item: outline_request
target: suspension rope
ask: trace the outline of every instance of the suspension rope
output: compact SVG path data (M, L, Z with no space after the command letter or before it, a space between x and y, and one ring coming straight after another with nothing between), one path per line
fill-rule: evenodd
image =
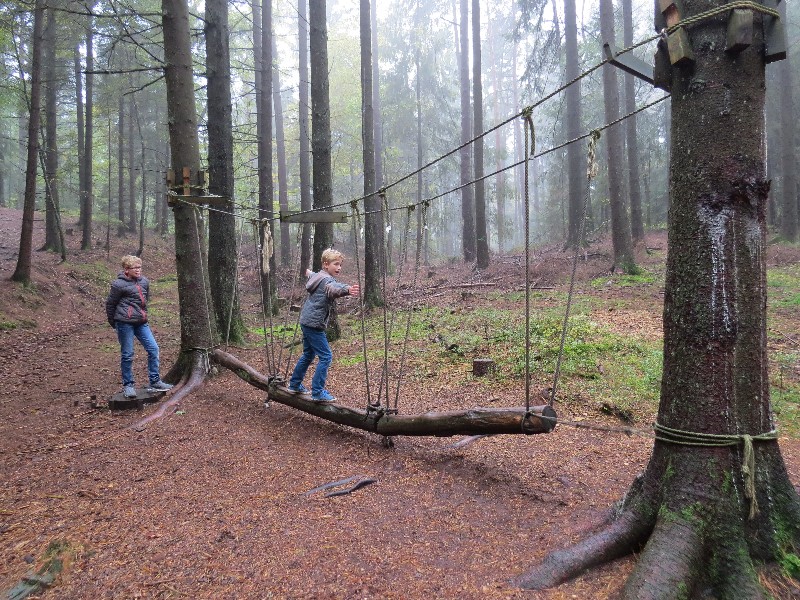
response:
M361 293L359 297L361 336L364 369L365 373L365 381L367 396L367 411L380 406L380 400L373 404L371 398L371 391L368 361L368 351L366 339L365 308L365 294ZM357 280L360 284L361 281L361 268L359 248L359 241L361 229L361 218L357 200L351 200L352 218L355 229L355 248Z
M532 118L532 109L525 111L524 118L524 207L525 212L524 223L525 249L525 367L525 411L526 419L530 412L530 380L531 376L530 371L530 265L530 206L529 183L529 166L531 155L535 154L535 130ZM523 429L525 420L523 419Z
M389 407L388 357L389 351L389 340L390 330L388 322L388 301L386 296L387 286L387 274L391 250L388 244L383 244L384 251L380 267L381 285L383 292L383 300L382 305L384 348L382 369L378 395L377 404L381 405L381 398L385 390L386 406ZM386 188L381 188L378 193L381 201L382 209L389 216L388 203L386 192ZM391 220L387 218L386 233L391 232ZM365 211L365 215L370 214Z
M591 187L591 182L597 174L598 168L596 161L596 155L597 143L600 138L600 132L596 130L592 134L588 146L588 154L586 178L586 190L584 198L582 214L579 224L579 231L572 263L572 268L565 312L562 327L559 348L549 402L549 406L553 406L555 400L563 356L575 283L578 258L585 233L585 226L587 218Z
M288 327L289 317L294 300L294 288L300 280L300 273L303 268L301 263L302 255L301 249L302 241L302 224L297 229L296 255L293 259L290 255L290 263L297 265L297 269L292 276L290 283L290 292L286 315L283 326ZM299 322L300 318L300 310L298 310L294 323L292 338L289 347L284 374L284 379L288 384L289 378L289 369L291 368L294 348L296 344L298 331L300 330ZM306 298L301 296L302 300L301 305L305 302ZM282 356L282 344L279 358Z
M254 242L257 255L259 257L258 278L258 284L261 302L262 324L262 329L264 338L265 358L268 373L273 373L273 367L271 362L270 349L270 340L267 333L268 330L266 301L264 291L262 269L263 271L263 255L260 223L253 221L254 231Z
M236 300L238 288L238 282L239 262L243 238L244 223L239 223L239 233L235 260L234 279L232 283L231 298L227 317L226 326L225 343L226 349L228 348L234 309L234 304Z
M209 299L210 293L208 289L207 282L208 273L206 267L202 273L202 284L206 311L208 334L208 340L205 350L212 348L214 344L212 323L211 320L211 307ZM200 210L197 205L192 205L194 209L193 218L195 227L196 239L198 251L198 255L202 258L202 243L198 221L202 219Z

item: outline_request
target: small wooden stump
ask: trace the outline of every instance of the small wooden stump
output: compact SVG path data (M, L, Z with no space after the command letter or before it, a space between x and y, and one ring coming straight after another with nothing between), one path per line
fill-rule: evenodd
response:
M133 409L142 410L145 403L155 403L165 396L165 392L150 392L145 388L136 388L137 393L136 397L130 398L126 397L123 392L118 392L111 397L108 402L108 408L111 410L124 410Z
M484 377L494 372L495 368L495 361L492 359L482 358L484 359L473 359L473 375L476 377Z

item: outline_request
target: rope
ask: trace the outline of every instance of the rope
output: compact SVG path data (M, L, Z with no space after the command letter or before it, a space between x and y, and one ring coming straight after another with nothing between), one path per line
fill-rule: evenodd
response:
M270 360L269 345L270 347L269 339L267 335L267 328L266 303L264 295L264 287L262 284L262 270L260 266L259 271L258 284L260 295L262 311L262 328L264 337L265 357L268 372L272 374L273 370ZM254 230L254 240L256 252L260 259L258 260L263 261L261 237L261 231L258 222L253 222Z
M524 207L525 212L524 223L525 249L525 398L526 418L530 411L530 300L530 208L529 185L529 164L531 157L535 152L535 131L532 116L532 109L525 111L524 118ZM529 152L529 133L530 134L531 148ZM525 420L523 418L523 429Z
M209 291L207 287L207 268L204 268L202 274L202 282L204 295L204 299L206 306L206 312L208 332L209 337L207 344L207 349L213 347L214 343L211 319L211 309L209 301ZM192 205L194 209L194 221L198 253L202 258L202 246L198 222L202 218L200 214L200 209L196 205Z
M238 241L235 261L234 278L232 285L231 296L226 326L225 345L227 349L229 343L230 331L232 322L234 307L234 303L236 299L238 286L238 280L239 262L243 237L244 224L240 222L239 233L239 237Z
M381 379L379 387L377 404L380 405L385 383L386 397L386 406L389 406L388 358L389 350L389 342L390 328L388 324L388 303L386 298L387 282L387 272L390 259L391 250L388 244L384 244L384 255L380 267L381 283L383 296L382 309L383 321L384 347L382 371ZM386 195L386 188L381 188L378 193L381 200L382 209L388 216L388 201ZM387 218L386 232L388 233L391 229L391 221ZM365 215L370 214L365 211Z
M653 426L656 433L656 439L663 442L683 445L705 447L717 447L736 446L743 443L742 474L745 484L744 495L750 502L749 519L753 519L759 512L755 487L755 455L753 447L753 441L771 441L777 439L777 431L773 430L765 433L755 435L745 434L714 434L685 431L667 427L657 422Z
M598 167L595 159L597 144L601 134L596 129L592 132L588 147L588 154L586 178L586 191L584 199L582 215L580 220L578 237L573 258L569 289L556 364L549 402L550 407L554 405L562 362L570 312L574 290L579 250L584 238L591 188L591 181L597 175Z
M289 317L294 299L294 289L300 279L300 272L304 266L300 262L302 255L301 251L302 239L302 225L297 229L296 256L296 261L290 257L290 262L297 264L297 269L292 275L290 286L290 293L285 320L284 321L284 327L288 327ZM289 370L292 364L293 352L295 345L298 331L300 330L299 324L300 316L300 311L298 311L294 323L292 339L289 345L289 351L287 354L286 366L284 372L284 380L289 382ZM281 345L281 350L279 353L279 364L282 357L283 344ZM306 298L303 298L303 304Z
M365 328L365 294L359 294L361 334L363 357L363 362L365 374L365 380L367 395L367 411L380 405L380 399L374 406L371 400L371 392L368 362L368 353ZM361 229L361 219L357 201L351 201L352 213L352 218L355 224L355 246L357 281L361 283L361 271L358 239L359 240Z

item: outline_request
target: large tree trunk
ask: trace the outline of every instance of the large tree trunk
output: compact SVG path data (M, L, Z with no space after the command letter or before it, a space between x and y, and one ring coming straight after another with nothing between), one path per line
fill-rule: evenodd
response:
M92 248L93 191L93 72L94 68L93 31L93 18L89 16L86 31L86 67L85 90L86 97L85 108L84 164L84 188L82 192L82 213L81 217L82 231L81 249L87 250ZM94 2L90 2L86 7L91 11Z
M135 235L138 231L135 186L136 175L134 165L135 165L134 152L134 123L136 107L135 98L132 94L128 106L127 133L125 137L125 141L127 156L127 196L129 201L128 212L129 219L127 229L129 233Z
M204 373L208 350L218 341L211 306L203 225L198 208L177 201L174 206L176 262L181 330L181 355L166 377L169 381L186 376L188 384L180 394L187 393L203 379L197 373ZM200 168L200 161L190 39L189 11L185 0L162 0L162 23L164 34L165 68L170 146L173 172L180 174L186 166L195 177Z
M309 0L311 98L312 116L313 196L313 209L330 209L333 195L332 182L330 109L329 88L326 0ZM316 223L313 246L313 270L318 271L321 267L321 255L324 249L333 246L333 227L331 223Z
M642 212L642 198L640 186L639 151L637 132L637 118L635 113L626 119L625 126L627 149L626 162L629 197L631 232L633 243L644 240L644 226ZM633 33L632 0L622 0L623 10L623 39L625 48L633 45ZM625 92L625 114L632 114L636 108L634 75L626 72L623 77Z
M29 285L31 275L33 224L34 220L39 151L39 140L41 117L41 77L42 38L44 15L44 0L36 0L34 11L34 20L31 43L32 47L30 78L29 116L27 136L28 142L26 168L24 200L18 259L15 270L10 280Z
M206 18L205 22L208 114L208 142L209 192L225 198L220 211L209 211L209 277L217 326L226 342L239 343L243 340L244 328L241 317L237 292L237 277L238 252L233 199L234 185L231 84L228 14L228 3L223 0L206 0Z
M672 85L673 140L670 175L671 208L664 313L664 365L656 440L650 463L626 496L617 519L604 530L566 550L549 555L541 565L518 580L526 588L552 587L595 564L644 548L622 595L630 599L709 597L728 599L766 598L768 594L760 587L755 564L775 560L800 545L800 499L790 482L774 434L767 367L766 318L765 208L769 184L765 178L764 135L764 72L760 18L757 12L754 44L737 55L725 54L726 18L701 21L690 30L696 61L692 68L674 67ZM715 7L708 0L687 1L683 4L688 17Z
M381 251L383 247L383 230L380 210L382 202L376 191L373 107L372 98L373 90L372 47L370 0L360 0L360 12L361 90L362 108L363 190L364 196L368 196L365 202L365 236L364 259L365 267L364 300L367 307L374 308L383 305L383 294L381 286ZM356 230L355 235L360 235Z
M125 96L120 94L118 111L117 146L117 181L118 219L119 221L117 234L119 238L125 235L125 217L126 213L125 206L124 171L125 158L124 151L125 129Z
M482 178L484 174L484 136L474 141L474 177L476 181L474 188L475 216L476 246L476 263L478 268L489 268L489 245L487 229L486 214L485 184ZM481 135L483 131L483 93L482 80L480 0L472 0L472 12L473 84L473 130L476 135Z
M470 262L476 259L474 190L472 185L466 185L472 180L472 170L471 166L472 156L471 145L466 143L472 138L472 121L470 111L469 50L469 8L468 0L460 0L460 25L459 36L460 52L458 58L459 64L460 97L461 105L461 143L466 145L460 150L460 175L461 179L462 217L462 252L464 261Z
M298 105L299 115L298 119L300 136L299 147L300 209L305 212L312 209L309 121L309 39L307 15L308 0L298 0L298 35L299 57L299 100ZM301 232L300 281L305 282L305 270L312 265L311 246L311 223L303 223Z
M614 256L614 266L624 272L635 272L636 268L634 260L630 224L623 191L621 171L624 158L621 126L617 124L608 128L606 132L606 149L609 189L609 200L611 217L612 241ZM619 91L616 68L608 63L602 68L603 78L604 113L606 123L611 123L619 117ZM600 0L600 15L602 38L605 43L615 45L613 5L612 0Z

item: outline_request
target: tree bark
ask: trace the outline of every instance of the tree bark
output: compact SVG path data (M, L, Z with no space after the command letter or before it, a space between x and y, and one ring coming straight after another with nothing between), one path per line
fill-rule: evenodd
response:
M310 49L310 76L312 123L312 150L313 208L319 210L329 210L332 204L333 191L332 186L331 141L330 114L326 0L309 0ZM333 245L333 227L331 223L316 223L315 228L312 262L314 271L321 269L321 253Z
M34 11L34 20L31 43L32 49L30 76L29 118L27 136L28 142L23 210L18 259L15 270L10 280L26 285L30 284L32 255L32 241L36 194L37 166L39 151L39 132L41 120L41 78L42 38L44 15L44 0L36 0Z
M569 579L589 567L645 546L621 596L633 600L704 597L727 599L766 598L757 576L756 564L776 560L800 546L800 498L790 482L775 435L770 397L766 340L766 204L769 184L765 177L763 40L758 15L753 45L737 54L725 54L726 19L706 19L690 29L695 65L673 67L669 240L664 307L664 364L654 450L645 472L633 484L620 506L620 515L601 532L564 551L552 553L543 563L519 579L522 586L536 590ZM710 0L685 1L686 18L716 7ZM608 535L619 539L610 547L591 543Z
M44 169L46 216L45 241L43 249L64 254L63 241L60 231L58 179L57 110L57 102L58 86L56 76L56 23L55 12L54 8L48 8L44 33L44 67L46 84L45 89L45 136Z
M205 23L208 114L208 145L209 193L225 197L220 211L209 211L209 278L217 328L223 335L226 343L242 343L244 331L237 291L237 279L238 251L233 199L234 189L233 147L228 5L224 0L206 0L206 18Z
M468 0L460 0L460 30L459 41L460 45L459 64L460 97L461 105L461 143L466 145L460 150L460 175L461 179L462 217L462 254L465 262L473 262L476 257L476 244L474 190L472 185L467 185L472 179L472 149L468 143L472 136L472 126L470 110L469 51L469 8Z
M787 52L787 58L781 61L779 68L780 74L780 100L781 160L782 181L781 192L781 208L780 233L787 241L794 242L798 240L798 217L797 168L795 142L795 123L798 112L794 109L793 100L791 58L796 55ZM783 22L787 23L786 2L781 2L778 6Z
M476 263L478 268L484 269L489 267L489 243L487 230L486 213L485 183L482 179L484 174L484 137L480 137L474 141L474 177L476 181L474 185L476 253ZM475 135L481 135L483 131L483 97L482 74L480 0L472 0L472 12L473 82L473 130Z
M381 285L381 271L383 240L383 230L381 214L381 200L377 193L375 167L374 126L373 104L372 100L373 86L371 15L370 0L360 0L360 52L362 136L363 190L365 198L365 231L364 254L365 277L363 298L366 306L372 308L382 306L384 301Z
M174 205L176 262L181 330L181 356L165 378L170 381L189 376L199 368L204 370L204 357L216 343L218 338L212 313L204 238L205 233L198 209L178 202ZM162 0L162 25L164 33L165 73L171 158L173 171L178 174L187 166L195 177L200 167L200 161L190 39L189 11L185 0Z
M273 31L271 36L272 54L272 96L274 112L277 163L278 171L277 175L278 185L278 202L281 211L288 211L288 184L286 152L284 119L280 73L276 39ZM283 267L290 267L291 251L290 226L288 222L281 222L280 233L281 263Z
M124 171L125 158L124 151L125 129L125 96L120 94L118 113L118 124L117 133L118 137L117 144L117 178L118 212L118 218L119 222L117 235L120 237L124 236L126 228L125 223L125 204Z
M299 100L298 104L300 137L299 144L300 209L304 212L312 209L309 120L309 37L307 15L308 0L298 0L298 35L299 57ZM305 282L305 270L311 267L312 263L311 246L311 223L302 223L299 278L301 283Z
M585 241L580 239L581 222L584 217L584 204L587 200L586 195L586 161L583 144L573 143L567 146L568 211L567 247L578 248ZM565 0L564 5L565 57L565 83L575 80L579 74L579 59L577 37L577 21L575 0ZM565 90L566 116L564 120L565 138L569 141L580 136L582 127L581 82L579 79Z
M644 240L644 226L642 214L642 199L640 185L640 175L639 162L640 158L637 131L637 115L630 115L625 122L627 157L626 163L632 242L636 243ZM625 47L633 46L633 33L632 0L622 0L623 12L623 42ZM636 108L635 87L634 76L626 72L623 77L625 92L625 114L632 114Z
M85 88L86 99L85 106L84 166L83 208L81 217L82 231L81 249L87 250L92 248L93 188L93 94L94 88L93 83L94 57L93 40L93 19L90 15L87 19L86 38L86 65ZM90 2L86 7L91 11L94 3Z

